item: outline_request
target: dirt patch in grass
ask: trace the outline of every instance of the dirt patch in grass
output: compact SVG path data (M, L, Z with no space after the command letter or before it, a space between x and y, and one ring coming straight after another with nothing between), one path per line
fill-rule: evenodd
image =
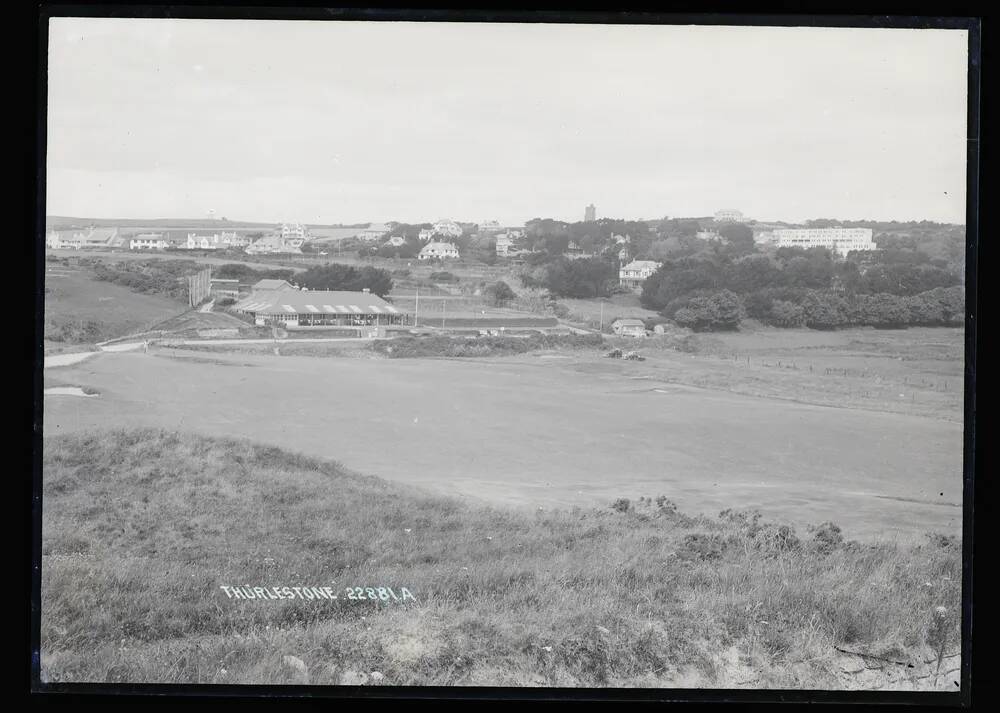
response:
M953 675L926 676L936 654L927 637L935 607L946 606L943 654L954 668L962 554L955 538L940 537L912 546L844 541L827 525L798 534L751 513L728 511L715 518L684 516L667 498L644 498L612 507L527 514L475 507L350 472L337 464L239 440L215 440L159 430L123 430L44 439L42 680L240 684L290 682L284 656L296 656L305 667L294 675L317 684L361 680L398 685L734 686L807 688L931 687L954 690ZM341 596L336 600L229 600L219 586L306 586L332 583ZM408 588L413 601L348 600L348 586ZM844 664L863 655L903 660L913 665L877 664L846 674Z

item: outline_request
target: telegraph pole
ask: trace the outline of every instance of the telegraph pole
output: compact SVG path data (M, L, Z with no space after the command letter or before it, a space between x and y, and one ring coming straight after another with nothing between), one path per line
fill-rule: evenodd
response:
M414 327L418 326L419 302L419 287L416 287L416 298L414 318Z

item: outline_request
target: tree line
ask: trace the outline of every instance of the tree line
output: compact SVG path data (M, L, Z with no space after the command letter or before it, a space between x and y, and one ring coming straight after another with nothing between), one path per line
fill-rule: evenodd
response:
M806 326L821 329L854 326L960 325L964 319L964 292L959 275L926 261L878 262L864 265L852 260L835 261L826 249L780 248L773 255L753 254L735 258L717 251L668 260L644 283L640 303L681 325L697 329L733 329L746 317L778 327Z
M294 285L312 290L351 291L361 291L367 287L375 295L385 296L392 290L393 284L391 274L386 270L370 266L357 267L338 263L329 263L312 267L300 273L290 269L256 269L244 264L234 263L223 265L213 271L213 275L222 278L237 279L244 284L253 284L262 279L274 279L285 280Z

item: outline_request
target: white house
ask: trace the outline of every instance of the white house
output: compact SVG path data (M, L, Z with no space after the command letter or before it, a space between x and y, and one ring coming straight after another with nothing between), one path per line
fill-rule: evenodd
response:
M118 234L118 228L99 228L91 227L85 230L51 230L46 237L46 246L55 249L70 249L111 247L122 244Z
M188 249L218 249L220 242L220 238L217 234L212 236L199 236L189 232L185 246Z
M636 337L643 337L647 336L645 325L642 320L634 318L622 318L614 320L611 325L613 333L619 336Z
M423 229L419 231L418 237L421 242L429 242L434 236L436 232L432 229Z
M656 261L646 260L633 260L619 269L620 285L634 290L640 288L645 280L661 267L662 263Z
M460 237L463 232L462 228L456 223L448 219L441 219L433 225L433 230L435 234L451 237Z
M247 254L296 254L301 253L300 247L302 242L302 238L291 238L286 240L279 234L262 237L244 249Z
M248 237L240 235L234 232L232 233L227 233L223 232L221 236L221 241L224 245L232 247L246 247L252 242Z
M516 249L518 242L518 238L513 235L509 232L505 232L497 235L495 241L495 252L498 257L507 257Z
M405 245L406 241L405 236L392 236L383 244L387 246L398 247Z
M280 226L280 235L287 240L291 239L300 238L304 241L306 236L306 230L300 223L285 223Z
M129 249L134 250L148 249L157 250L164 250L170 246L170 242L162 234L154 233L143 233L132 237L129 242Z
M46 235L45 243L47 248L56 249L80 249L82 245L82 241L78 238L74 237L71 232L67 231L62 232L53 230Z
M439 259L457 259L460 257L458 249L452 244L443 242L431 242L422 249L418 255L418 260Z
M479 233L494 233L499 232L503 229L497 220L487 220L479 224Z

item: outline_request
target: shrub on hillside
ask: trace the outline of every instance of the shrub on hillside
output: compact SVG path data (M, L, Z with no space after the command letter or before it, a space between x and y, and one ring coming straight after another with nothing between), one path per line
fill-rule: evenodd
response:
M611 508L617 512L623 513L628 512L632 509L631 501L627 498L618 498L612 503Z
M908 301L904 298L889 294L882 293L870 295L858 295L855 301L853 322L857 324L884 328L905 326L911 320L911 310Z
M837 295L827 292L811 291L805 297L801 306L803 311L805 326L816 329L833 329L848 324L848 306L845 300Z
M570 309L566 306L558 302L553 301L547 304L546 309L557 318L562 319L569 317L570 313Z
M458 282L460 278L453 274L447 271L436 271L430 273L429 277L431 281L438 282Z
M809 529L813 536L813 543L820 552L828 553L839 547L843 544L844 540L840 527L831 522L826 522L818 526L812 526Z
M81 319L55 324L46 324L45 339L73 344L92 343L99 341L104 337L104 325L99 321Z
M499 306L504 304L510 300L515 298L516 294L505 281L497 281L486 286L483 293L490 305Z
M774 326L783 327L795 327L802 326L805 321L805 313L802 307L794 303L781 300L774 300L771 304L766 316L766 322Z
M673 318L678 325L697 331L726 330L736 329L745 315L745 311L740 297L727 289L704 297L692 298L687 305L674 313Z

